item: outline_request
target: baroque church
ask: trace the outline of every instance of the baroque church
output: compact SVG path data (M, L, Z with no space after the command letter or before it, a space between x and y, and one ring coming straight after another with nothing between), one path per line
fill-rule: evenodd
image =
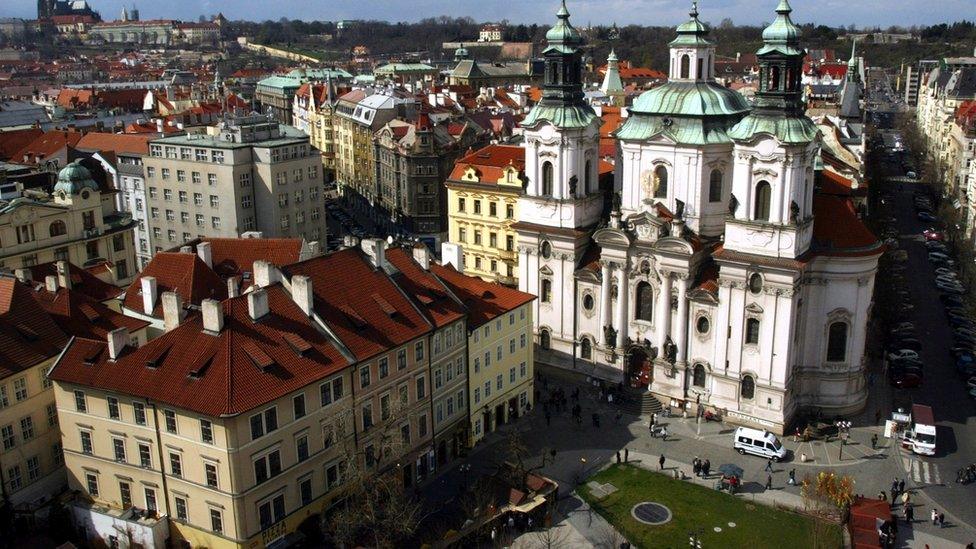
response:
M647 392L664 404L716 410L729 421L782 432L801 409L821 409L827 416L862 410L866 399L865 340L881 243L860 221L848 194L818 182L820 138L816 125L806 116L801 84L804 49L787 0L779 1L774 22L763 31L758 89L752 104L714 79L715 46L695 6L670 45L670 81L638 96L615 136L617 142L613 193L606 193L597 182L600 119L583 97L581 38L563 1L555 26L547 34L543 96L523 122L526 185L518 204L519 290L538 295L534 320L538 362Z

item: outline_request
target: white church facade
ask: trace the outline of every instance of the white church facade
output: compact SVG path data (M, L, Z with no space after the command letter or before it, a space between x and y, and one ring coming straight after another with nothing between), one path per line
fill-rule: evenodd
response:
M759 50L760 84L753 104L714 81L715 48L695 8L671 45L670 81L639 96L618 131L613 193L609 195L597 185L600 119L582 97L580 35L572 25L564 2L556 25L549 31L543 97L523 122L526 184L518 206L519 288L537 296L535 316L536 361L648 392L662 402L715 409L732 421L782 432L799 410L814 408L830 415L860 411L866 401L865 341L881 244L859 219L849 197L817 189L815 167L820 147L817 127L804 114L801 85L803 52L787 0L781 0Z

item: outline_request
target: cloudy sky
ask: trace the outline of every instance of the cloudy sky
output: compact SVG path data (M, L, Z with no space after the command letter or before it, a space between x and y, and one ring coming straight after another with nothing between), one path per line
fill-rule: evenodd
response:
M309 20L376 19L395 21L412 21L425 17L444 15L472 17L480 21L507 19L512 22L549 23L558 7L558 0L276 0L172 0L160 1L136 0L142 18L196 19L198 15L222 12L230 19L264 20L285 17ZM953 21L974 16L972 0L792 0L795 21L841 26L852 24L859 26L920 25ZM576 24L640 24L673 25L686 18L690 0L566 0ZM777 0L701 0L699 4L703 19L714 24L727 17L738 23L759 23L770 20ZM36 0L0 0L0 16L36 17ZM116 18L124 5L131 5L132 0L87 0L108 20Z

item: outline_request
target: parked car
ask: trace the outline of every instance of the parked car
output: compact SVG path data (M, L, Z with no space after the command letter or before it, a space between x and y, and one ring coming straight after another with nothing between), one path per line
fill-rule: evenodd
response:
M911 337L895 337L886 347L890 350L888 351L895 350L906 349L913 350L917 352L921 350L922 346L918 339Z
M917 219L921 221L932 222L936 220L935 216L928 212L922 211L917 214Z
M959 276L955 270L943 267L938 267L933 271L938 275L950 275Z
M937 289L943 292L957 295L961 295L965 293L965 289L961 285L955 284L956 285L941 283L941 282L936 284Z
M938 251L947 254L948 252L948 247L940 241L931 240L924 243L924 244L928 251Z
M909 372L901 372L899 373L892 373L890 376L891 384L898 388L907 389L920 387L922 383L922 377L921 375Z
M919 355L917 351L909 349L900 349L894 352L888 353L888 358L893 361L905 359L919 359Z
M933 229L925 229L922 233L926 240L933 241L944 241L945 237L944 233L937 231Z

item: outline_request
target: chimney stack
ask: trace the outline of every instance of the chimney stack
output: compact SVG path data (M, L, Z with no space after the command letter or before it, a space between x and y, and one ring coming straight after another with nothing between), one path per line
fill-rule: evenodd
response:
M262 260L258 260L253 263L253 275L254 285L261 288L267 287L279 281L279 271L272 263Z
M430 252L426 245L418 243L413 248L413 257L418 264L425 270L429 270L430 262Z
M307 316L311 316L313 312L314 298L312 282L309 277L301 275L293 276L291 281L292 289L292 297L295 302Z
M200 258L208 267L213 268L212 259L212 252L211 243L207 242L199 242L196 247L197 254Z
M343 239L343 248L353 248L359 245L359 240L356 236L352 235L345 235Z
M369 256L374 267L385 271L387 268L387 263L385 255L387 243L384 239L377 238L364 239L361 243L361 249Z
M56 270L58 278L59 286L64 288L71 289L72 285L68 261L61 260L56 262Z
M56 293L59 287L58 282L58 277L53 275L49 275L45 277L45 284L47 292Z
M228 278L227 283L227 290L228 298L234 298L240 296L240 277L235 276Z
M180 253L188 254L192 254L194 249L190 246L188 245L184 245L180 247Z
M202 301L203 327L205 331L214 335L218 334L222 331L224 324L224 316L222 306L220 302L214 299L206 299Z
M143 301L143 306L144 314L148 315L152 315L157 297L157 283L155 277L149 276L145 276L140 279Z
M32 274L30 268L19 268L14 271L17 280L23 283L28 283L32 282Z
M308 257L313 258L319 256L322 252L322 247L320 241L312 241L308 243Z
M110 331L107 336L107 341L110 359L114 361L120 356L122 352L129 343L129 333L127 327L123 327Z
M269 312L269 308L267 292L262 288L254 290L248 294L248 306L250 317L255 321L259 320Z
M464 272L463 259L463 249L459 244L451 242L443 242L441 246L441 256L443 265L453 265L456 270L463 273Z
M182 302L180 296L175 292L163 292L162 297L164 324L165 332L169 332L179 326L182 319Z

